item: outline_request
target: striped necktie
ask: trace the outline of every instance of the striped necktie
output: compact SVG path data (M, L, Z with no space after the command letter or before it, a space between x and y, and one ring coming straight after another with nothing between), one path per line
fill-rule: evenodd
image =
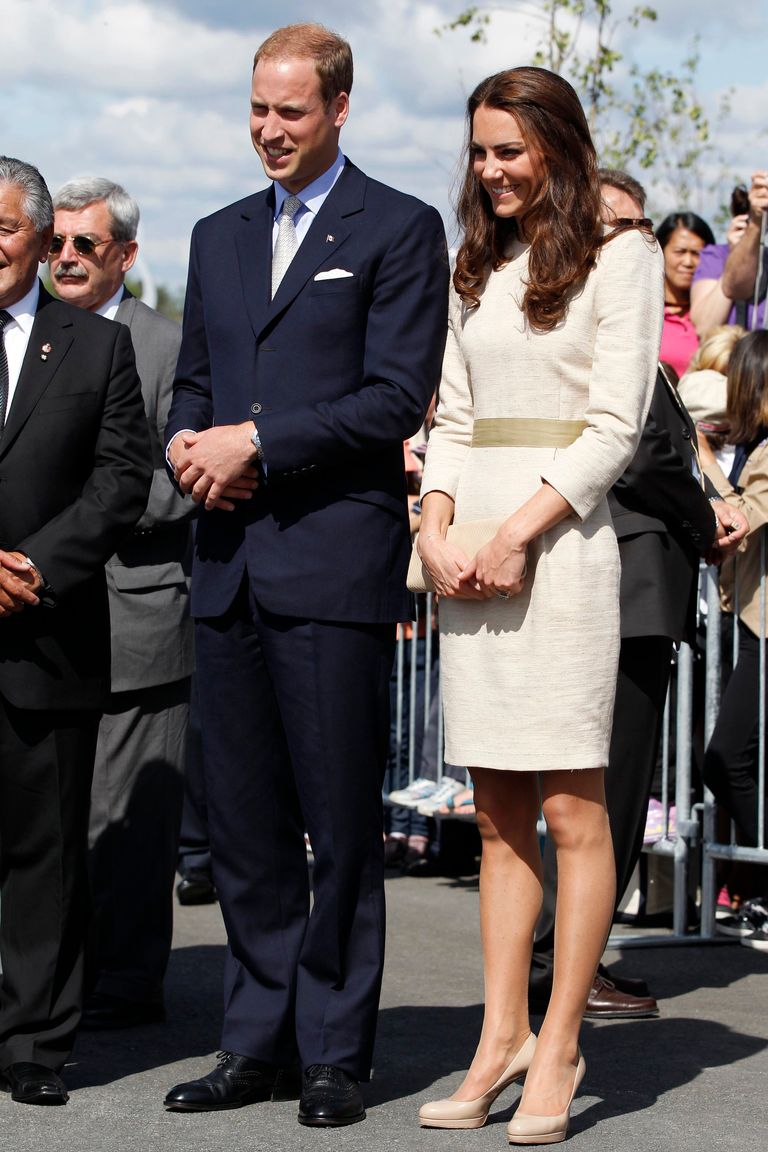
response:
M4 310L0 310L0 432L4 426L9 394L9 371L4 342L4 328L13 318L10 313Z

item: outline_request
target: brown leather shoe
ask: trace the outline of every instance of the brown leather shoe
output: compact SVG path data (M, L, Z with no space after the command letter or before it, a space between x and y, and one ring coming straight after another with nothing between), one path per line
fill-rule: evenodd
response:
M650 995L644 997L633 995L619 989L611 979L598 973L593 982L584 1013L585 1019L629 1019L652 1018L659 1016L657 1001Z
M632 996L641 997L646 997L650 996L649 987L645 980L638 978L634 978L616 974L602 964L598 965L598 975L614 984L619 991L627 993Z

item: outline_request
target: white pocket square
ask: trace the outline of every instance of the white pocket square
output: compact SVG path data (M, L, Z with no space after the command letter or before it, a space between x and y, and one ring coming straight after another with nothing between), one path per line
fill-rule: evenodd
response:
M319 272L314 278L315 281L327 280L353 277L354 273L340 268L335 268Z

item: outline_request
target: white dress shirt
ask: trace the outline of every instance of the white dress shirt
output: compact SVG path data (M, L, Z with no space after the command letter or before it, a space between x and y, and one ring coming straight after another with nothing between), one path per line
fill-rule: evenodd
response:
M322 205L340 176L345 164L345 158L340 149L333 165L310 184L296 194L302 202L302 206L293 217L299 247L300 246ZM272 238L273 252L278 234L278 223L284 202L291 194L279 183L275 181L275 213Z
M97 315L101 316L110 320L115 320L118 307L122 300L125 287L121 284L116 293L105 302L102 306L95 310Z
M20 373L30 337L38 305L40 282L36 277L33 286L25 296L5 309L14 319L6 325L3 335L9 374L9 392L6 416L7 421L18 383Z

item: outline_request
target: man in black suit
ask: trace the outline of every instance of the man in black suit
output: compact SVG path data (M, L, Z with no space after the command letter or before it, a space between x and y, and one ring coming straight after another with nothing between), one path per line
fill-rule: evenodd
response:
M352 1123L365 1117L359 1081L369 1078L383 962L384 924L382 783L387 751L389 679L394 651L394 624L408 613L405 577L410 551L402 442L419 428L438 381L447 326L447 261L442 223L434 209L368 178L342 156L337 142L349 108L353 64L348 43L316 24L280 28L257 51L252 79L251 134L271 187L199 222L193 235L182 343L167 437L169 458L180 486L204 507L197 526L192 586L200 709L214 875L229 938L222 1063L207 1077L172 1089L165 1102L170 1109L214 1109L270 1099L282 1068L298 1060L304 1072L298 1121L319 1127ZM314 851L314 903L310 914L304 828Z
M53 231L53 208L48 190L37 169L20 161L0 156L0 630L0 882L3 886L0 925L0 1084L16 1101L35 1104L65 1104L68 1093L57 1074L68 1056L82 1009L83 954L88 903L87 858L88 801L100 710L109 687L109 625L104 564L143 511L150 485L151 457L139 384L128 330L52 299L37 280L37 264L45 261Z
M634 460L608 495L621 559L620 613L621 647L611 744L605 782L617 876L617 903L622 897L642 848L648 801L658 749L674 644L695 641L699 559L717 547L722 554L736 549L749 526L702 477L696 457L696 430L669 377L660 368L648 416ZM593 983L584 1016L591 1018L644 1018L658 1016L658 1006L644 982L612 976L601 966ZM556 858L550 840L545 849L544 902L536 930L530 982L530 1002L533 1010L543 1009L551 991L555 924ZM601 171L606 221L643 218L645 194L638 182L620 171Z

